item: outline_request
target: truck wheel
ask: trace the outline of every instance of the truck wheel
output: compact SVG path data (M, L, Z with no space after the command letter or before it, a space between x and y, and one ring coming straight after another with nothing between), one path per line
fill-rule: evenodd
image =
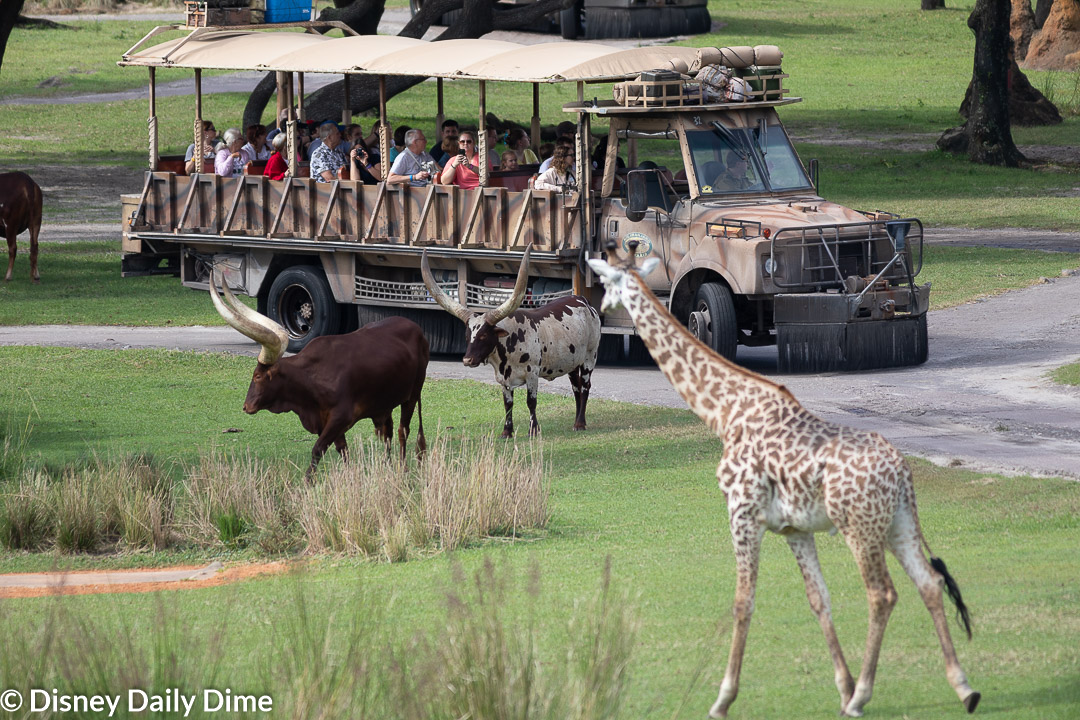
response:
M718 283L703 283L699 289L687 325L692 334L723 357L733 361L736 353L738 331L734 305L730 291L725 285Z
M340 309L335 300L322 270L313 266L297 266L285 270L275 278L270 288L267 301L268 316L283 326L289 335L288 351L298 352L316 337L336 333L340 327Z
M580 35L581 29L581 24L582 4L579 0L559 13L561 38L568 40L574 40Z

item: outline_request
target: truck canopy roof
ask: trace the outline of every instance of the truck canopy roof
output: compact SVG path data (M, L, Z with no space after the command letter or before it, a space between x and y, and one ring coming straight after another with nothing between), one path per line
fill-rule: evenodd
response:
M623 49L588 42L556 42L527 45L486 39L463 39L432 42L396 36L370 35L331 38L313 33L238 31L203 31L143 49L132 48L118 64L124 66L165 67L347 74L366 74L541 83L584 82L615 82L632 78L647 70L667 66L675 59L692 64L699 49L681 46L660 46Z

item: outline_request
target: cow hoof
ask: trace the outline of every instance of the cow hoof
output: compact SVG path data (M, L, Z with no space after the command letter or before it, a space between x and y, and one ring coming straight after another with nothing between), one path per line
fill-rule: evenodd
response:
M501 433L500 438L503 439L510 439L513 437L513 433L505 430Z
M573 428L575 432L576 431L583 431L587 430L587 426L584 424L575 424Z

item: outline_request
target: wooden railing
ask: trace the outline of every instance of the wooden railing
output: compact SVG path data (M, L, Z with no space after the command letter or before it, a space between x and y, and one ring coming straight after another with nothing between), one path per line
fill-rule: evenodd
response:
M465 191L455 186L435 185L419 188L404 186L366 185L345 180L322 184L305 177L272 182L260 174L225 178L210 174L187 176L169 172L149 173L134 231L208 235L343 241L361 244L384 243L421 246L503 249L521 249L531 242L537 250L557 250L577 246L580 240L576 197L529 189L518 191L496 186Z

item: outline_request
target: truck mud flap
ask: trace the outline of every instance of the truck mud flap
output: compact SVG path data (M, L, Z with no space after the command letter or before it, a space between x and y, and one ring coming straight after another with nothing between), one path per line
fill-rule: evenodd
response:
M926 361L928 354L926 315L922 314L881 320L854 320L845 322L795 323L777 323L778 372L790 373L811 373L868 370L917 365Z

